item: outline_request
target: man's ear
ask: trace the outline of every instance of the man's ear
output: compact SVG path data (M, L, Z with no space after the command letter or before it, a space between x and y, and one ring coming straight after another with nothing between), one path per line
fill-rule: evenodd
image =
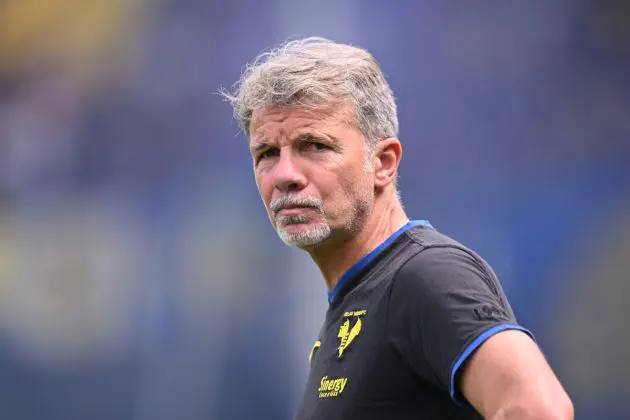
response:
M374 184L375 188L381 190L395 181L397 174L398 168L402 155L402 147L400 141L396 138L389 138L379 141L377 144L373 159L374 177Z

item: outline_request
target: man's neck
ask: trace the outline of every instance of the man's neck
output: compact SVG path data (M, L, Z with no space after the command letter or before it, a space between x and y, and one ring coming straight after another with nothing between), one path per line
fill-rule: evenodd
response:
M401 205L398 200L393 200L390 204L379 209L375 207L361 231L343 242L309 251L310 256L318 266L324 277L328 290L332 291L339 280L352 266L368 254L409 221Z

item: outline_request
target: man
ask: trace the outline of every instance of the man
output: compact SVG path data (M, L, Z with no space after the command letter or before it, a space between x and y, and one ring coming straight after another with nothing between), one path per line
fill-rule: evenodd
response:
M295 419L470 419L482 417L493 419L573 419L572 404L529 332L518 324L494 272L477 254L435 230L427 221L410 221L403 210L395 182L402 153L394 97L376 60L365 50L315 37L291 42L259 57L244 73L233 94L223 92L234 108L236 117L248 137L257 186L274 228L285 243L308 252L323 274L328 290L329 306L321 332L310 354L310 374Z

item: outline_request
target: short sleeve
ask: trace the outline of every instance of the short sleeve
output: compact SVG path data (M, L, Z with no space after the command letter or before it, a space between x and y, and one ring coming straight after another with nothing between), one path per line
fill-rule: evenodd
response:
M390 296L388 316L389 340L401 356L419 376L441 389L447 391L454 400L464 406L469 406L458 389L458 375L466 361L483 342L498 332L508 329L522 330L531 336L530 332L518 324L497 280L492 271L483 260L469 251L452 246L426 248L405 263L395 277Z

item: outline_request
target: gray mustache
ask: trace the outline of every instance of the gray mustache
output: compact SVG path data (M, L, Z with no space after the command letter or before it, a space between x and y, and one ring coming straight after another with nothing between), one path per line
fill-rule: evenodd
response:
M299 207L310 207L314 208L321 213L323 213L323 203L319 200L314 198L308 197L282 196L271 200L270 207L275 216L281 209L292 206Z

